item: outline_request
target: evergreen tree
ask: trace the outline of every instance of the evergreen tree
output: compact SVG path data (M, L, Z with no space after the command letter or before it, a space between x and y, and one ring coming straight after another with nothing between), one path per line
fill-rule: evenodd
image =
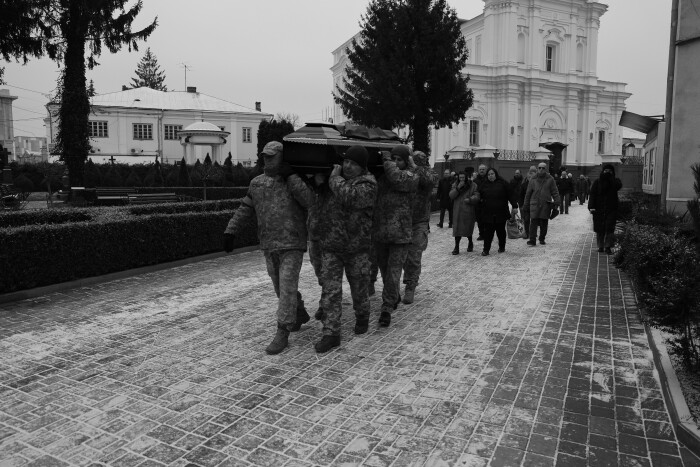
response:
M461 72L467 61L468 52L455 10L448 6L446 0L372 0L360 22L361 29L359 41L354 39L347 51L349 64L346 68L347 77L343 81L343 87L336 86L334 99L346 115L357 123L389 129L409 125L415 149L429 152L429 129L431 125L437 128L449 126L463 119L472 104L473 94L467 86L469 80Z
M186 162L184 156L180 162L177 181L178 181L178 186L185 187L192 187L192 181L188 172Z
M91 79L88 86L87 91L88 97L93 97L96 95L96 91L95 89L93 80Z
M124 46L137 51L137 41L146 39L157 26L157 19L142 29L134 32L131 28L142 7L142 0L137 1L127 10L128 0L104 0L96 1L74 0L36 0L30 1L0 0L0 53L6 61L12 58L27 62L30 56L38 57L47 56L63 66L62 89L60 97L59 124L56 140L57 150L68 168L72 186L82 186L85 162L89 155L88 117L90 109L86 83L86 68L92 69L99 63L95 60L101 55L103 46L114 54Z
M265 145L272 141L282 142L284 136L294 132L294 127L292 123L286 120L278 120L266 121L264 120L260 123L257 135L258 140L257 145L258 158L256 162L256 166L261 173L264 166L263 158L260 155Z
M250 180L247 173L245 169L240 162L232 169L232 176L233 186L242 187L248 186L250 184Z
M161 91L167 91L167 88L164 83L165 79L165 75L164 71L161 71L156 56L152 54L150 48L147 48L144 56L139 63L135 72L137 77L133 78L132 77L131 88L146 87Z

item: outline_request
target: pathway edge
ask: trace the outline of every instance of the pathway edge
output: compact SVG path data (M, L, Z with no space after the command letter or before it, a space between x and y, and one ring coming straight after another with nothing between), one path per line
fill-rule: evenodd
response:
M65 291L70 289L102 283L166 269L217 258L229 255L234 255L254 251L259 249L259 245L254 245L236 249L229 253L223 251L190 257L178 260L114 272L102 275L83 278L35 288L0 294L0 304L13 302L35 298L42 295Z
M682 442L693 454L700 457L700 431L692 419L691 414L682 391L675 371L673 367L662 336L659 330L652 327L645 323L645 327L655 363L660 376L662 391L668 407L678 440Z

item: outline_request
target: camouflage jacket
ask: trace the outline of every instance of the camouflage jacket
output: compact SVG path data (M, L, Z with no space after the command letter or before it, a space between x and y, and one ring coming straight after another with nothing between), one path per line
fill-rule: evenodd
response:
M309 241L321 241L322 232L320 220L320 211L322 202L329 192L329 188L327 183L323 183L322 185L314 186L314 194L316 201L313 206L309 208L308 213L307 226Z
M375 177L368 173L349 180L337 175L330 178L329 183L330 189L319 196L319 202L318 211L321 236L321 244L323 251L327 251L343 253L355 253L369 250L371 240L372 216L377 194L377 183Z
M307 211L315 202L315 195L311 188L296 174L289 176L286 182L279 176L270 176L263 173L252 180L247 194L234 214L227 227L225 233L236 235L248 219L255 214L257 218L259 239L261 249L266 250L307 249L307 234L306 223Z
M434 170L427 166L418 166L415 171L419 178L419 184L413 200L413 209L412 220L413 224L424 223L430 221L432 191L438 180L438 175Z
M400 170L394 161L384 161L384 173L378 180L378 194L374 212L374 217L372 235L372 241L384 243L409 244L412 239L412 213L413 209L412 202L419 183L419 176L412 170Z

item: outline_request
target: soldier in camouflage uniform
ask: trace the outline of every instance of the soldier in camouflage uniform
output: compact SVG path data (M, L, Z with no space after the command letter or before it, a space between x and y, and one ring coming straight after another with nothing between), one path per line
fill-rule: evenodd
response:
M430 167L427 155L421 151L417 151L412 154L416 167L415 172L419 179L418 189L413 198L412 231L412 241L408 248L404 269L404 277L403 282L405 286L403 303L408 304L413 303L415 290L418 283L421 270L422 253L426 250L428 245L429 225L431 210L431 199L433 188L438 180L438 174Z
M409 245L412 239L412 199L418 187L419 179L415 172L416 167L411 158L411 151L408 146L398 145L392 149L391 153L383 153L384 174L378 179L378 195L375 207L372 238L383 283L382 303L379 321L380 326L389 326L391 321L391 313L400 302L400 280Z
M367 171L368 152L361 146L351 146L344 155L343 166L335 165L328 181L329 190L319 196L318 212L321 226L322 278L323 338L314 345L317 352L322 353L340 345L340 336L342 304L342 281L344 272L348 280L356 319L355 334L367 333L370 311L368 287L370 276L369 251L372 222L372 213L377 193L377 183L375 177Z
M320 200L329 190L327 180L327 176L322 173L316 173L313 179L313 183L316 199L316 203L308 210L307 227L309 239L308 251L309 255L309 260L312 266L318 281L318 285L322 287L322 265L321 242L321 227L319 210ZM319 306L314 316L318 320L322 320L324 315L321 300L319 300Z
M250 217L256 213L260 246L264 254L268 273L272 280L275 291L279 299L277 313L277 332L273 340L266 349L267 354L278 354L287 347L289 333L299 329L301 325L310 319L303 306L298 309L298 301L301 297L298 291L298 281L304 253L307 248L306 210L315 203L315 196L312 190L293 170L287 163L282 160L283 148L281 143L274 141L265 146L262 153L264 158L264 173L254 178L251 182L249 190L225 230L225 250L229 252L233 250L234 239Z

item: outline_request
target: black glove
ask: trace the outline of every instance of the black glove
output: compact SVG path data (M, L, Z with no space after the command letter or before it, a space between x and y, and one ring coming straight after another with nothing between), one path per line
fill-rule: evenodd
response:
M224 251L228 253L232 252L234 248L234 235L232 234L225 233L224 236Z
M282 162L279 167L278 172L279 175L286 181L288 177L295 173L294 169L286 162Z

